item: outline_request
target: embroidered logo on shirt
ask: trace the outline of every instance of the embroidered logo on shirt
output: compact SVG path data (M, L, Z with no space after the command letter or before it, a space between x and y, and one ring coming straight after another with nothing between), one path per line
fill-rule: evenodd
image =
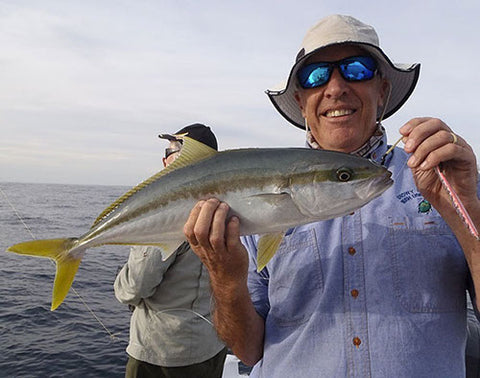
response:
M413 189L401 193L396 196L399 201L404 204L415 198L422 197L421 193L414 189Z
M430 212L432 209L432 207L430 203L426 200L422 200L419 204L418 207L418 212L421 213L425 214Z
M426 200L423 198L422 194L415 189L405 191L395 196L402 204L405 204L412 200L419 199L420 199L420 202L417 202L417 207L418 213L424 214L428 214L432 211L432 207L430 203Z

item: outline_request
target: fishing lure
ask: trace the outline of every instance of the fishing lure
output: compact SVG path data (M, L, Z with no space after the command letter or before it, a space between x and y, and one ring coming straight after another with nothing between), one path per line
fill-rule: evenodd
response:
M442 171L441 164L435 167L434 169L443 187L448 194L456 211L460 218L467 227L470 233L478 240L480 240L479 232L476 227L464 205L445 175ZM387 150L383 155L381 159L381 165L384 165L386 157L396 146L403 138L403 136L396 141L394 145Z
M437 165L434 169L440 180L442 185L449 195L452 202L457 213L461 219L467 227L472 235L478 240L480 240L479 233L468 212L465 208L462 202L444 174L441 169L441 165Z

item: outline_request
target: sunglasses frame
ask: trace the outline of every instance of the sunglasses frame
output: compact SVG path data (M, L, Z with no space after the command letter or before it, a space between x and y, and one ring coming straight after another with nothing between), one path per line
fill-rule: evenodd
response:
M177 148L166 148L165 151L165 159L166 159L171 155L175 153L180 152L181 149Z
M310 89L317 88L326 84L327 84L331 77L334 68L338 68L339 71L343 79L349 82L358 82L372 80L378 72L378 64L373 57L366 55L355 56L347 57L337 61L331 62L316 62L304 65L298 70L296 74L299 85L304 89ZM347 64L357 62L358 62L366 69L372 72L371 77L359 79L349 78L345 73L341 65ZM327 79L319 84L314 83L310 86L304 86L314 71L319 68L327 68ZM308 68L313 68L308 70L308 75L301 74Z

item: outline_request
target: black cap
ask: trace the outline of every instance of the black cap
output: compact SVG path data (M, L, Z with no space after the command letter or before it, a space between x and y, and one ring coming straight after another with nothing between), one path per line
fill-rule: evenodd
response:
M176 132L175 134L187 134L187 136L208 146L218 151L218 146L217 141L215 136L209 127L205 125L199 123L195 123L187 126ZM177 138L171 134L159 134L159 138L166 139L172 141L178 141L182 142L182 140Z

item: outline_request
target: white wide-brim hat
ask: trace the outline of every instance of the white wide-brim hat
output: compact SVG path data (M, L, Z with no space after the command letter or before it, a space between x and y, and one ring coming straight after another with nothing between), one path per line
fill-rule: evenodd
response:
M277 110L290 122L300 128L305 129L305 122L298 104L294 96L296 89L296 75L298 70L309 57L321 49L332 45L347 44L353 44L358 45L372 56L377 62L384 78L390 82L391 90L390 96L384 112L381 108L377 115L377 120L386 118L395 113L406 101L413 91L418 80L420 69L420 63L406 64L393 63L379 46L379 38L374 28L350 16L340 15L331 15L321 20L307 32L287 80L276 88L267 90L267 94Z

